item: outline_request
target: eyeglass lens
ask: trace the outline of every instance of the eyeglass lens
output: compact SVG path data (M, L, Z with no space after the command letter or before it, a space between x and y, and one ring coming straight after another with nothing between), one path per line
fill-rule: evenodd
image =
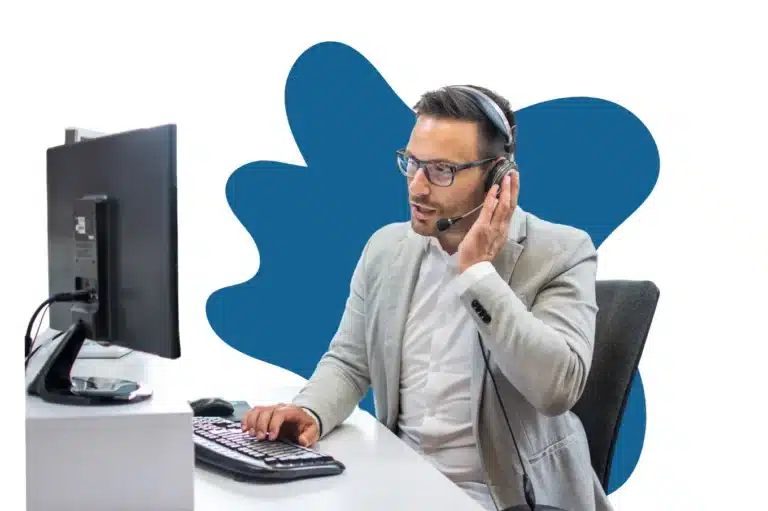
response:
M398 165L402 173L408 177L414 177L419 168L423 168L429 181L435 185L440 186L447 186L452 183L453 175L451 166L447 164L436 162L419 162L410 156L402 154L398 154Z

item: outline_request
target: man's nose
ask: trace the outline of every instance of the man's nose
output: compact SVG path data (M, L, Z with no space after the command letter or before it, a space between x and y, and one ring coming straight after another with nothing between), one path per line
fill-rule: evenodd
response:
M412 195L424 196L429 194L429 186L430 184L425 174L423 169L418 169L416 173L412 179L409 185L409 190Z

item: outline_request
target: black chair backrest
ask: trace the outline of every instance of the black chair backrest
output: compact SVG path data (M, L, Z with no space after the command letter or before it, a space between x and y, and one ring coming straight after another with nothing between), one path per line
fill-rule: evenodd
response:
M596 283L596 298L599 309L596 320L595 348L590 372L583 395L572 410L581 420L585 428L590 450L592 465L605 490L607 491L614 450L628 396L654 315L660 292L656 285L650 281L604 280Z

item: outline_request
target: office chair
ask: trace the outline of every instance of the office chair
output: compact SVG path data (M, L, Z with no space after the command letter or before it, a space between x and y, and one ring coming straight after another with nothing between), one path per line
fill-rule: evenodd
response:
M614 450L631 385L637 369L656 308L660 293L656 285L649 281L608 280L596 282L598 312L596 322L595 346L591 369L582 396L572 410L580 419L586 431L593 467L603 487L607 491Z

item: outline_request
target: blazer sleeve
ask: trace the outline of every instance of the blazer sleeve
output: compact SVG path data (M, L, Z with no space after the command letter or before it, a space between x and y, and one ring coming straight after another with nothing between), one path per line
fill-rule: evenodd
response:
M474 319L490 356L504 375L538 411L546 415L555 416L571 409L579 399L584 389L592 360L597 309L595 286L596 282L597 252L589 236L579 230L580 236L557 255L545 282L534 299L530 311L498 273L484 268L474 271L460 297Z
M320 360L313 374L298 395L294 398L293 403L312 412L319 426L321 438L329 433L349 416L362 399L370 386L370 377L365 339L366 278L365 274L366 256L370 240L358 260L351 279L349 293L340 323L327 351Z

